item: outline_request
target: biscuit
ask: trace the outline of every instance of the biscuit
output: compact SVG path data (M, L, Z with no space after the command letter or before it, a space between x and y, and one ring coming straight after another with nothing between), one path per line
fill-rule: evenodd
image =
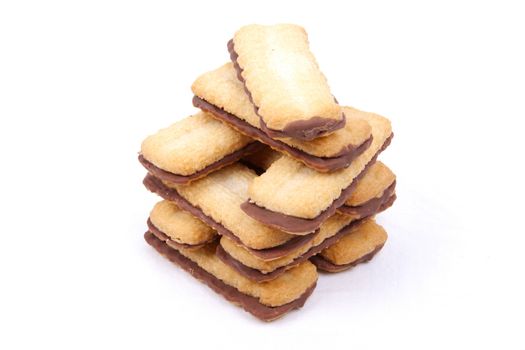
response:
M383 162L377 161L370 166L370 169L365 172L363 177L356 183L355 189L344 205L337 208L337 212L348 216L352 216L353 219L358 219L382 212L390 207L396 199L395 188L396 186L395 175ZM281 154L268 147L266 147L258 151L242 158L241 162L260 175L266 171L273 163L281 157Z
M145 187L163 198L176 203L178 207L188 212L216 230L219 234L224 235L249 249L251 253L265 259L275 259L283 256L314 239L316 232L305 236L295 236L262 224L248 216L240 208L240 204L248 199L247 193L248 185L256 176L253 171L240 164L233 164L187 185L177 185L163 182L149 174L145 177L144 182Z
M210 243L198 249L171 248L149 231L144 236L146 241L162 255L186 271L232 303L240 306L245 310L261 320L268 321L275 320L291 310L302 307L315 288L318 278L315 266L307 261L290 270L279 278L265 283L256 283L245 278L216 257L215 253L216 243Z
M289 269L307 260L338 241L342 237L355 227L361 224L362 220L354 220L339 214L335 214L322 225L320 231L312 242L305 246L295 250L286 256L278 259L268 261L254 256L242 246L237 245L226 237L221 237L220 244L217 248L217 255L221 260L235 269L244 276L254 281L259 282L268 281L276 278L284 273Z
M242 204L242 208L248 215L265 224L293 234L303 234L308 233L319 228L322 222L335 213L336 209L345 203L351 194L358 181L375 161L380 152L388 146L393 135L389 120L376 114L363 112L352 108L353 113L368 122L372 128L373 140L371 145L366 151L353 161L349 167L329 174L317 172L288 157L282 157L276 161L267 169L265 173L253 180L249 187L249 200Z
M325 77L320 70L315 58L309 48L308 38L304 28L290 24L281 24L272 26L250 25L242 27L228 44L231 59L238 70L238 76L248 91L260 117L260 124L263 131L271 137L287 137L304 140L311 140L344 127L345 116L332 95Z
M157 203L152 210L147 223L150 232L170 244L177 244L187 248L201 246L215 239L217 233L213 229L201 221L181 209L173 202L164 200Z
M175 183L186 183L202 177L212 172L237 161L244 156L259 149L262 145L241 134L213 118L208 113L200 112L177 122L166 128L161 130L145 139L142 144L139 160L147 170L158 178Z
M381 162L377 160L369 169L363 177L357 184L353 192L345 203L336 210L344 215L350 215L356 219L374 214L384 210L392 205L396 198L395 192L396 180L395 174L385 165Z
M372 219L367 219L360 225L351 230L336 243L310 259L320 270L331 272L338 272L346 270L360 263L369 261L379 252L386 242L388 236L385 230Z
M360 118L354 118L352 112L346 119L345 127L334 132L328 137L324 137L309 141L305 141L290 139L275 139L268 136L260 129L258 116L254 112L252 105L242 83L236 78L235 71L231 63L222 66L212 71L203 74L192 84L192 90L195 95L193 99L193 104L240 132L265 144L280 152L285 154L303 163L307 166L322 172L328 172L347 167L356 157L369 147L371 140L371 129L367 122Z

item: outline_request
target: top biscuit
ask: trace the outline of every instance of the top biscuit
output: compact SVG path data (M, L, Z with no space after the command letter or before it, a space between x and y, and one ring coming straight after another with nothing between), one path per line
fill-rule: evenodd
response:
M244 26L236 33L230 46L233 60L241 71L240 76L249 92L261 118L261 125L270 136L281 136L309 140L329 133L344 126L344 114L331 93L327 82L310 50L306 31L300 26L289 24L280 24L271 26L255 25Z
M191 175L201 170L253 142L253 140L237 132L228 126L216 120L204 112L200 112L177 122L166 128L162 129L155 134L148 137L143 141L141 148L141 154L145 159L161 169L174 174L186 176Z

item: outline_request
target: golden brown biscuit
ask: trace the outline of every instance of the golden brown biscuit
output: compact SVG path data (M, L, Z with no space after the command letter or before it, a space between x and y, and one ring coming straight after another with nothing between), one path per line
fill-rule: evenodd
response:
M365 175L364 171L372 165L378 155L389 143L392 137L391 125L389 120L376 114L364 112L354 109L347 108L348 113L367 121L372 127L373 140L371 146L347 168L329 174L317 172L288 157L282 157L276 161L267 169L265 173L253 180L249 187L249 201L243 204L242 208L249 215L261 222L276 228L295 234L304 234L316 229L342 205L352 193L353 187L358 183L354 181Z
M354 219L358 219L379 213L392 205L395 200L395 194L396 176L385 164L380 161L376 161L365 173L363 177L357 181L355 189L343 206L340 207L336 210L341 214L350 216ZM282 155L268 147L264 148L254 153L244 157L241 161L260 174L264 173L275 161L279 159Z
M150 214L148 224L150 231L159 237L159 234L164 234L170 240L183 245L192 246L201 245L209 242L215 238L216 232L210 227L188 213L182 210L173 202L162 200L155 205Z
M231 63L222 66L212 71L203 74L192 84L192 91L196 95L193 102L195 106L207 111L213 116L226 123L240 132L270 146L274 149L302 162L306 165L319 171L326 172L333 171L347 166L370 145L371 127L361 118L353 118L348 116L345 127L336 131L328 137L324 137L309 141L271 138L260 129L260 123L242 83L236 77L235 71Z
M373 198L377 198L381 196L385 190L395 182L396 178L395 174L383 163L378 161L371 166L363 178L359 182L354 191L345 203L345 205L352 206L358 206L363 204Z
M362 178L358 182L353 193L349 197L345 204L337 209L340 213L354 217L356 219L374 214L386 209L391 206L396 198L395 196L396 176L388 167L378 160L369 169Z
M385 244L388 236L385 230L372 219L367 219L363 224L358 226L343 237L335 244L324 250L318 255L310 259L321 269L328 272L339 272L351 268L359 263L369 261Z
M230 164L238 160L243 156L255 151L261 147L261 145L211 117L208 113L200 112L169 126L146 138L142 144L139 159L149 172L162 179L176 183L187 183Z
M306 140L311 140L334 131L344 126L344 114L332 95L326 80L309 48L307 33L303 28L293 24L282 24L273 26L253 25L245 26L235 33L233 40L228 44L232 60L239 70L239 75L250 94L261 118L261 126L268 135Z
M302 306L315 287L318 278L315 266L307 261L290 270L275 280L263 283L256 283L245 278L216 257L215 253L216 243L210 243L198 249L171 248L150 232L146 232L145 240L161 254L187 271L199 280L207 285L216 292L235 304L240 306L255 316L266 321L270 321L280 317L291 310Z

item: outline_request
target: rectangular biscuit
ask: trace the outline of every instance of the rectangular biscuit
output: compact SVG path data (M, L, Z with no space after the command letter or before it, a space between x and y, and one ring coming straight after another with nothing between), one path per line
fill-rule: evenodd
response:
M311 140L334 131L343 127L345 121L344 114L332 95L325 77L320 70L315 58L310 50L306 31L300 26L289 24L280 24L271 26L255 25L244 26L236 32L228 47L233 62L238 70L238 76L243 82L257 110L263 131L272 137L287 137L304 140Z
M367 219L360 225L351 230L335 244L325 249L319 254L309 259L321 270L331 272L338 272L346 270L360 263L369 261L379 252L386 242L388 237L384 228L377 224L374 219Z
M142 142L139 160L148 171L158 178L175 183L187 183L204 176L213 171L235 162L243 156L255 151L262 146L258 143L213 118L208 113L200 112L194 115L179 121L166 128L160 130L155 134L149 136Z
M343 205L336 209L338 213L350 216L354 219L360 219L378 213L387 209L391 206L396 199L395 189L396 185L396 176L385 164L380 161L375 161L364 174L362 178L357 181L354 191ZM259 175L265 172L275 161L279 159L282 155L268 147L266 147L258 151L242 158L241 162L257 172Z
M288 157L282 157L276 161L260 176L254 179L249 187L249 201L243 203L242 208L246 213L261 222L284 231L296 234L303 234L319 228L322 222L332 215L348 199L357 183L357 181L374 162L380 152L388 146L393 135L389 120L376 114L363 112L352 108L353 113L368 122L372 128L373 141L370 147L362 154L347 168L329 174L317 172Z
M173 202L163 200L155 204L151 211L147 222L149 231L159 238L166 242L169 246L176 245L188 248L191 247L199 247L210 242L216 238L216 231L204 223L188 213L182 210Z
M347 200L344 205L340 206L337 211L343 214L352 216L356 219L374 214L384 210L392 205L396 198L395 192L396 180L396 176L386 165L377 160L367 171L363 177L357 184L354 191Z
M346 123L345 127L336 131L328 137L324 137L309 141L305 141L286 138L282 139L272 138L267 135L261 130L259 118L256 114L242 83L236 77L235 71L231 63L229 63L209 72L203 74L192 84L192 90L195 95L192 103L197 107L208 112L216 118L226 123L236 130L269 146L276 150L304 163L305 165L322 172L329 172L346 167L371 144L371 127L361 118L354 118L352 113L346 112Z
M211 243L198 249L171 248L149 231L144 236L146 241L162 255L192 275L229 301L240 306L245 310L261 320L268 321L275 320L291 310L302 307L315 287L318 278L315 266L307 261L288 271L277 279L264 283L256 283L245 278L218 259L215 254L216 243Z

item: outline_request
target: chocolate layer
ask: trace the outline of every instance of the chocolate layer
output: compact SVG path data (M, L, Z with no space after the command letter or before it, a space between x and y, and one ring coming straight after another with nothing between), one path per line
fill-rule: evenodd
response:
M286 124L282 131L269 128L262 118L260 118L260 125L262 130L269 136L273 138L283 138L288 137L301 140L309 141L344 127L346 123L346 118L343 112L342 115L342 119L337 120L315 116L307 120L299 120Z
M274 279L286 272L286 270L303 262L315 255L319 253L326 248L334 244L343 236L363 222L363 219L352 222L343 228L334 235L326 239L320 244L311 248L305 253L298 257L291 263L285 266L280 267L273 271L268 273L264 273L256 269L246 266L227 253L220 244L217 246L216 255L224 262L236 270L242 275L256 282L262 282Z
M344 113L342 113L342 118L339 120L315 116L307 120L299 120L286 124L282 130L277 130L268 128L262 117L258 113L258 106L254 103L250 92L247 88L242 73L242 69L237 61L238 55L235 51L233 40L230 40L227 45L228 49L233 65L237 72L238 79L242 82L251 102L254 106L256 114L259 116L261 129L270 137L275 138L292 138L300 140L309 141L344 127L346 122Z
M257 142L253 142L213 163L198 171L190 175L181 175L172 173L158 167L149 161L140 154L138 158L140 163L146 168L148 172L156 177L169 182L179 184L185 184L203 177L212 172L220 169L237 161L246 155L253 153L261 149L263 145Z
M308 235L294 237L285 243L279 246L265 249L254 249L246 246L236 235L221 224L217 222L212 218L207 216L200 208L194 206L184 198L179 195L177 191L164 185L160 179L156 178L149 173L144 179L143 183L147 189L163 198L174 202L182 209L188 212L216 230L220 234L228 237L236 242L236 243L245 247L253 254L258 257L265 260L271 260L285 256L297 248L306 244L312 240L319 231L318 230Z
M323 271L333 273L337 272L341 272L351 268L361 263L369 262L382 248L384 244L378 246L371 252L352 262L346 264L340 265L335 264L329 261L320 255L317 255L310 258L310 260L313 264L317 266L318 269Z
M315 283L310 287L297 299L287 304L276 307L271 307L260 303L258 299L254 297L246 295L234 288L226 284L202 268L197 264L191 260L185 257L176 250L171 248L164 242L156 237L150 232L146 232L144 236L145 240L162 255L172 262L176 264L229 301L239 306L256 317L264 321L272 321L282 316L289 311L302 307L315 288Z
M285 214L277 212L261 207L254 203L247 201L241 205L242 210L251 217L265 224L284 231L297 234L308 232L318 229L323 222L329 217L333 215L338 208L343 205L353 192L358 182L365 174L368 169L376 160L379 154L390 144L393 134L391 134L386 140L380 149L369 162L361 173L355 177L351 184L347 188L343 189L340 196L332 202L330 206L313 219L308 219Z
M162 231L156 227L153 223L149 217L147 223L148 228L150 232L154 234L157 238L163 241L168 245L173 248L178 249L180 248L185 249L196 249L208 244L216 239L214 236L211 240L196 244L192 244L180 243L175 241Z
M395 200L394 192L395 192L396 181L394 181L388 188L384 190L382 196L377 198L374 198L358 206L352 206L344 205L338 208L339 212L349 215L354 215L359 217L368 216L374 213L376 213L385 209L379 210L383 205L389 202L393 195ZM393 204L393 199L392 201L388 207Z
M280 152L284 153L295 159L299 160L307 166L321 172L329 172L344 168L349 166L353 160L363 153L370 145L372 141L372 136L360 145L356 146L349 145L340 150L337 154L332 157L320 157L314 156L280 141L271 138L260 129L256 128L239 118L197 96L193 96L193 105L209 113L241 133L257 140Z

